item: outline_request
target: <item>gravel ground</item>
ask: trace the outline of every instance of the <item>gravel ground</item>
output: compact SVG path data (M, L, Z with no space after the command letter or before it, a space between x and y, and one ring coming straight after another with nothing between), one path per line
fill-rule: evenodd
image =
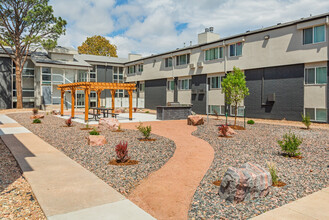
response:
M26 180L22 175L21 169L19 167L15 159L9 150L0 139L0 204L0 219L46 219L36 199L35 198L30 186Z
M210 168L204 177L194 195L189 212L189 218L194 219L247 219L283 205L329 186L329 145L328 130L320 129L305 130L297 127L293 127L276 125L260 124L248 125L247 130L243 131L238 131L234 138L218 138L218 132L217 125L225 123L225 120L210 120L208 124L200 126L193 134L198 137L205 140L212 145L215 151L215 158ZM212 185L213 181L221 179L229 166L237 167L246 162L253 162L267 168L266 161L272 161L276 163L280 180L288 184L283 188L272 187L270 194L265 198L258 199L234 205L232 203L221 200L218 195L219 186ZM291 131L303 138L303 142L301 146L301 153L304 158L300 160L284 157L278 154L282 151L276 141L281 138L283 134Z
M166 163L173 154L175 150L175 146L174 142L166 138L152 134L150 138L154 138L157 140L150 142L140 141L137 139L142 137L139 131L135 130L125 130L125 132L120 132L100 131L106 138L109 143L103 146L92 147L87 144L88 131L79 129L86 126L79 123L73 122L74 127L63 127L65 124L63 119L50 115L46 115L41 124L32 124L30 117L31 113L19 113L7 115L37 135L50 144L58 149L96 175L101 179L121 193L126 196L139 184L139 181L146 177ZM129 155L131 159L139 161L138 165L120 166L108 165L109 161L116 158L115 147L120 141L127 141L129 148Z

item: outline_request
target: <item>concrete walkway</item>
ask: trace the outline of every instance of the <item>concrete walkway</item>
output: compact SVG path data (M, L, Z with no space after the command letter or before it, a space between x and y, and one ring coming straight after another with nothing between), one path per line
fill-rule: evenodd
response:
M145 179L141 181L139 186L130 194L129 199L154 216L158 219L174 219L176 220L188 218L188 212L192 198L200 182L212 163L214 156L214 150L208 143L190 134L197 129L196 127L188 126L185 119L178 121L168 121L146 122L142 124L152 126L152 133L166 137L174 141L176 145L176 149L172 158L162 167L157 171L154 172ZM122 128L135 129L137 124L128 123L130 124L121 124Z
M0 115L0 123L1 121L0 133L1 137L18 162L38 201L41 207L48 219L125 219L155 219L93 174L41 139L5 115Z
M329 220L329 187L321 190L312 194L280 207L253 218L253 220L296 220L294 219L303 220Z

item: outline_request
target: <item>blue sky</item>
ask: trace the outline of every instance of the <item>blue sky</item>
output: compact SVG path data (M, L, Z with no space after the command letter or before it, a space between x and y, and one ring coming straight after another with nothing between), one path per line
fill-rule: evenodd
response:
M129 52L139 53L145 56L147 55L159 53L183 47L184 43L188 46L190 41L197 44L197 34L203 32L205 27L214 26L214 32L218 33L223 37L277 24L277 23L290 21L313 15L329 12L329 0L323 0L242 0L155 0L66 0L50 0L50 4L53 6L55 15L63 17L68 22L66 34L60 38L59 43L62 46L72 46L76 48L89 36L100 35L107 37L118 49L118 55L121 57L127 57Z

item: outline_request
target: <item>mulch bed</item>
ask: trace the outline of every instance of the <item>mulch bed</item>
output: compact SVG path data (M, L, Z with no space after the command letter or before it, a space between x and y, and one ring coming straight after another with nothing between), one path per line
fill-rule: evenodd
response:
M248 219L261 214L272 209L276 208L329 186L329 145L328 130L322 129L303 130L298 127L263 124L257 123L251 126L247 125L246 130L242 131L237 130L233 138L229 139L223 138L218 138L218 127L219 121L210 119L209 123L201 126L192 134L206 141L214 148L215 154L213 162L196 191L192 200L189 212L189 219ZM267 197L244 202L237 204L233 204L220 199L218 195L219 186L214 185L213 182L221 178L229 166L238 167L247 162L256 163L267 169L267 162L272 162L276 163L279 179L288 185L281 187L271 187L271 191ZM290 131L304 139L301 145L301 155L303 159L294 159L285 157L281 155L281 149L277 142L283 135ZM243 125L243 122L238 122L239 126ZM221 124L226 124L223 119Z
M140 161L133 160L129 160L123 163L122 162L118 162L116 159L112 159L109 163L109 165L123 166L134 165L138 164L139 162Z
M65 124L65 120L56 116L48 115L44 117L42 125L36 126L30 124L29 114L9 114L8 116L12 118L38 136L53 146L58 149L96 175L105 182L121 193L126 196L138 185L141 180L164 165L172 156L175 150L175 145L173 141L163 137L151 134L151 138L156 138L157 142L142 142L137 139L141 137L139 130L125 130L125 132L112 132L109 130L102 130L100 134L105 136L108 143L103 146L93 147L89 146L86 139L89 135L90 131L80 130L86 126L73 121L74 126L70 129L60 127ZM138 164L130 166L115 166L109 165L110 160L116 158L115 146L123 141L128 141L129 150L129 157L140 162Z
M145 142L152 141L156 141L156 139L148 138L138 138L139 141L147 141Z
M9 150L0 139L0 199L1 203L0 208L0 219L46 219L46 218L39 205L35 197L29 184L24 177L21 170L18 165L15 159Z

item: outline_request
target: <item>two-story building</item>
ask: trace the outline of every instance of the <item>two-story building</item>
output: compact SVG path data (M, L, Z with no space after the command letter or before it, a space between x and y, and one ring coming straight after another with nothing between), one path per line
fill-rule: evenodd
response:
M234 115L234 108L226 105L224 95L221 90L221 83L226 73L232 71L234 66L238 67L244 71L250 93L240 105L238 109L238 117L245 113L247 117L295 120L300 120L302 112L310 115L313 121L328 122L329 89L327 85L329 74L329 58L328 41L329 13L320 15L314 16L272 26L224 38L213 32L213 28L207 28L204 33L198 34L198 44L146 57L138 55L129 54L128 59L79 54L74 49L60 47L48 52L39 52L30 55L23 74L23 96L24 106L41 106L58 105L60 96L56 85L63 83L85 81L110 82L137 82L138 89L134 94L134 107L154 109L160 105L165 105L169 102L178 102L182 104L191 104L194 112L204 115L208 110L211 114L215 110L223 116L227 110L230 115ZM0 81L1 89L0 108L15 108L15 68L6 54L0 51ZM116 95L116 106L128 106L128 99L124 91L119 91ZM109 92L102 92L101 106L111 106ZM76 107L84 107L84 94L76 93ZM92 93L90 97L90 106L96 106L96 94ZM70 95L66 95L65 106L70 107Z

